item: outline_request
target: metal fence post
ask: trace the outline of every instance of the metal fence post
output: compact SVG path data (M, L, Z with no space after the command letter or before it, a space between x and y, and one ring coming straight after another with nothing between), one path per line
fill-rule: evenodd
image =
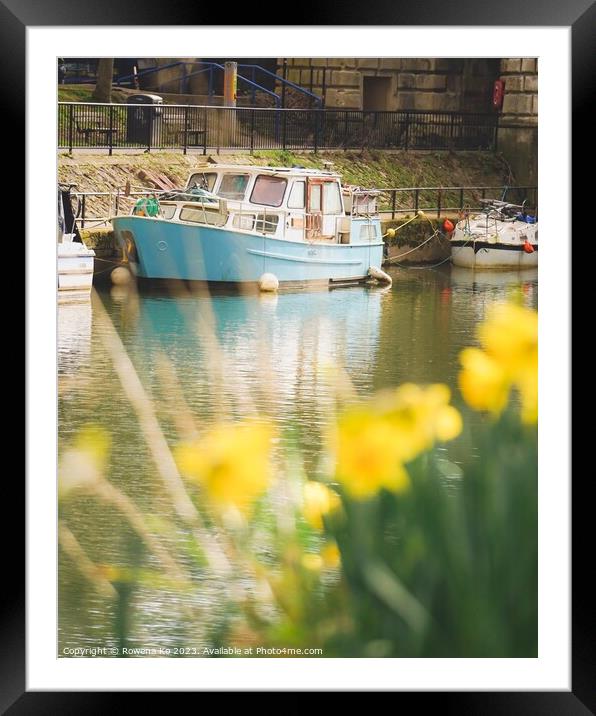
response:
M249 110L251 114L250 129L250 153L253 154L254 146L254 136L255 114L255 109L253 108Z
M315 109L314 112L314 129L313 133L314 153L317 153L318 147L318 133L319 129L318 127L319 123L318 118L319 120L319 110Z
M203 155L205 156L207 153L207 138L208 124L207 126L208 118L208 112L206 108L204 110L204 121L203 125L204 129L203 138Z
M441 212L441 207L442 189L440 188L438 189L437 202L437 217L440 218Z
M69 120L68 133L69 153L73 154L72 153L73 149L73 125L74 105L70 104L69 107Z
M419 207L419 188L416 188L415 191L415 206L414 210L416 214L417 214Z
M344 114L344 140L343 142L344 150L347 150L348 132L348 114L347 109Z
M189 106L185 104L184 111L184 131L183 135L184 139L183 148L183 152L186 156L187 152L188 136L188 122Z
M108 138L109 144L109 156L111 156L113 152L113 113L113 107L110 103L109 112L109 131L108 135L109 139Z
M85 228L85 224L86 202L86 195L84 194L82 195L81 216L81 228Z
M396 198L397 192L394 188L394 190L392 190L392 219L395 219L396 207Z
M364 111L362 111L361 135L361 152L364 152L365 146L365 129L366 115Z

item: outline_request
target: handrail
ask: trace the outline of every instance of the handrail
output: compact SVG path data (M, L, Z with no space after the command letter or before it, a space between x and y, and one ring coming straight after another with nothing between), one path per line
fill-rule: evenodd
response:
M161 82L160 86L171 84L175 82L185 81L189 78L207 71L214 68L225 72L225 67L219 63L202 61L186 62L180 61L164 65L148 68L137 73L136 77L139 77L177 66L196 65L202 65L206 66L202 69L191 72L185 72L183 77L174 78ZM237 73L237 79L244 82L253 87L257 90L265 93L273 97L277 107L279 107L280 99L275 93ZM135 77L133 73L118 79L121 80L127 80ZM187 105L190 106L200 106L198 105ZM118 86L121 82L117 82Z
M289 80L274 73L259 65L251 64L246 64L238 64L238 67L255 68L274 78L281 83L291 87L310 97L312 97L321 109L322 107L322 98L312 92Z

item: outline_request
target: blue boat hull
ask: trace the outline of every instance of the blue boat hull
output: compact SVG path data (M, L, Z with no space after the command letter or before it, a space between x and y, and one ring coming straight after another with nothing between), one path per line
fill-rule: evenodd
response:
M349 244L331 244L298 242L207 226L194 226L157 219L133 216L120 216L112 220L117 241L128 252L130 260L136 263L137 276L144 278L234 283L257 282L263 273L273 273L280 282L339 281L365 280L370 266L381 266L383 254L383 243Z

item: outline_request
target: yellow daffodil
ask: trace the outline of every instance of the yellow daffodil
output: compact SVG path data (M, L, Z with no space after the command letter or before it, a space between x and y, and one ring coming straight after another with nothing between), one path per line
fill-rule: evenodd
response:
M435 427L437 440L444 442L450 441L459 435L462 429L462 420L461 415L457 409L449 405L441 407L435 418Z
M181 472L184 476L203 485L214 504L221 507L233 506L245 514L249 511L252 504L267 488L271 480L270 448L273 431L269 425L259 422L248 422L239 424L228 423L217 425L196 441L179 445L175 452L176 461Z
M351 496L357 499L366 499L377 493L382 487L399 493L409 488L409 477L403 465L430 448L438 441L451 440L460 433L462 426L461 416L455 408L449 405L450 393L448 387L442 384L423 386L407 383L392 391L384 392L368 403L348 409L338 420L336 446L337 457L336 470L337 480L344 486Z
M450 399L450 390L445 384L434 384L423 386L408 383L399 387L395 393L395 406L390 412L391 419L399 430L402 459L407 462L422 452L431 448L435 440L445 441L453 439L461 432L461 419L457 410L448 404Z
M325 544L321 550L321 557L326 568L335 569L340 566L341 560L340 552L336 543L332 541Z
M497 303L488 308L485 321L478 327L478 335L482 348L466 348L459 354L462 367L459 377L459 385L466 402L475 409L488 411L498 416L506 406L512 387L518 388L522 404L522 420L529 424L536 423L538 414L538 321L537 312L514 303Z
M76 437L74 443L74 448L88 453L97 461L99 467L103 468L107 462L111 446L111 436L103 427L97 424L86 424L81 428Z
M488 411L496 415L500 414L507 403L510 390L510 382L506 372L497 361L483 351L477 348L466 348L460 354L460 361L463 368L459 375L459 384L463 397L472 408L483 411Z
M323 559L320 555L312 553L307 553L302 556L301 561L302 566L309 571L318 572L324 567Z
M338 508L340 504L340 500L338 495L323 484L319 482L311 481L307 481L303 488L303 514L308 523L315 529L319 530L323 530L324 526L323 521L323 516Z
M405 490L409 485L409 478L401 462L404 449L399 431L386 416L376 414L367 408L356 408L345 413L338 421L337 438L337 456L336 475L338 480L355 499L366 499L371 497L383 487L398 492Z
M488 309L485 321L479 326L478 336L485 351L495 359L510 375L515 376L529 369L533 369L537 365L538 353L538 322L537 313L522 306L511 303L498 303L493 305Z

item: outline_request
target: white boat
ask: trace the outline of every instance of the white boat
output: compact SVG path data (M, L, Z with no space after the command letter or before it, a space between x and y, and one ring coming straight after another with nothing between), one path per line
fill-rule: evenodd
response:
M376 203L379 191L355 189L349 192L342 191L339 174L314 169L227 165L210 165L191 175L185 189L162 194L150 200L139 200L130 215L112 217L112 223L116 237L137 277L151 279L174 279L239 284L262 283L263 276L271 278L274 284L298 284L318 282L326 285L369 280L373 274L377 281L390 279L379 271L383 257L383 238Z
M506 269L523 269L538 266L538 227L535 217L526 213L523 205L518 205L496 200L483 200L484 210L478 213L469 215L458 222L451 236L451 260L454 265L467 268Z
M57 283L58 303L89 301L93 278L95 252L84 245L78 236L74 215L70 203L70 187L64 187L58 186L58 222L57 245Z

